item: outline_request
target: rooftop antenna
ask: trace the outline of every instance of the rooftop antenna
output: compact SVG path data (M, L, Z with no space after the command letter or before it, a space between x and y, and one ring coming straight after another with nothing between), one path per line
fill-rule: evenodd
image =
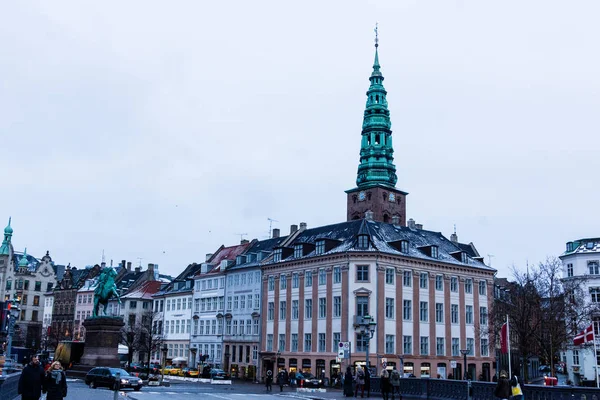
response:
M102 263L105 263L105 252L103 248L102 253Z
M269 238L272 238L272 226L273 222L280 222L278 221L273 219L269 217L267 218L269 222Z
M144 259L139 257L137 258L139 262L139 267L143 266L142 265L142 260Z
M377 49L378 45L378 22L376 22L376 26L374 30L375 34L375 46Z
M247 236L249 234L247 233L235 233L235 235L239 235L240 237L240 243L243 239L243 236Z
M490 254L486 255L488 256L488 265L490 268L492 264L491 260L493 256L494 258L494 255Z

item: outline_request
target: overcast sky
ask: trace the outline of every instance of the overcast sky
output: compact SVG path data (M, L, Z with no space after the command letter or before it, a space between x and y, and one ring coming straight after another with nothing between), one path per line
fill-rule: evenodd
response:
M287 234L290 225L306 221L310 228L346 220L346 190L355 187L362 119L373 61L373 27L379 21L380 57L391 114L399 189L409 192L406 214L428 229L450 235L455 223L460 242L473 242L501 276L508 276L510 265L524 266L563 253L565 241L600 236L598 168L599 164L600 54L598 50L600 3L596 1L406 1L241 1L3 2L0 12L0 165L3 179L0 201L0 224L13 217L14 249L42 257L47 249L55 261L80 267L100 262L103 249L107 260L158 263L162 272L176 275L190 262L200 262L220 245L238 244L240 237L266 239L271 218L279 221L273 224Z

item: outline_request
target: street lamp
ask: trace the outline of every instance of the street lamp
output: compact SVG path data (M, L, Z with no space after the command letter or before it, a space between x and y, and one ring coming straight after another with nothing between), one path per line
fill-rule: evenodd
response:
M166 360L168 351L168 348L166 344L165 343L161 349L162 355L162 361L161 380L161 385L163 384L164 378L164 372L166 364Z
M196 347L192 347L191 346L190 351L192 354L192 367L196 368L196 354L198 349Z
M467 354L469 353L469 349L461 349L460 351L461 353L464 357L464 380L468 380L467 369Z
M14 334L16 322L19 316L20 309L19 308L19 304L21 299L20 295L15 294L13 300L9 300L8 304L9 320L6 353L9 359L11 359L12 343L12 339Z
M369 315L366 315L361 318L357 318L357 322L355 328L360 335L361 340L366 342L366 367L370 374L369 365L370 367L369 356L369 344L374 335L376 324Z

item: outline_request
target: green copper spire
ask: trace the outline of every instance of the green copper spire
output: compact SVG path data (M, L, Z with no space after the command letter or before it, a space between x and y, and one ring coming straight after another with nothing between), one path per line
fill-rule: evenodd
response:
M396 170L393 160L392 134L387 99L387 93L383 85L384 78L380 71L378 52L378 31L376 27L375 50L375 56L372 74L369 79L371 83L367 93L367 101L363 119L361 148L360 153L360 163L358 169L356 184L359 188L377 185L385 185L394 188L397 181Z
M4 239L1 246L0 247L0 255L9 255L10 253L10 245L11 239L13 232L13 230L11 226L11 219L9 216L9 221L7 226L4 230Z
M28 267L29 265L29 263L27 257L27 249L25 248L24 252L19 262L18 266L21 267Z

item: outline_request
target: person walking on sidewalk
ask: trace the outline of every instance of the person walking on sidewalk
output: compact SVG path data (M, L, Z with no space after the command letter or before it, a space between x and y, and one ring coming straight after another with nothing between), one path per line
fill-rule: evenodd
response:
M46 373L44 384L44 389L47 393L47 400L63 400L63 398L67 396L67 389L66 376L59 361L54 361L49 369Z
M402 399L402 397L400 391L400 375L398 371L396 369L394 366L392 372L391 370L390 379L391 388L392 400L396 399L395 398L395 393L397 393L400 400Z
M273 378L272 371L268 369L267 374L265 381L266 385L266 390L268 391L272 391L272 384Z
M380 385L382 396L384 400L389 400L390 386L391 386L390 381L390 375L386 368L383 368L380 374Z
M30 361L21 373L18 384L18 394L20 394L22 400L39 400L42 390L44 379L44 371L39 362L39 358L36 355L32 356Z
M279 386L280 386L280 392L284 391L283 390L284 385L287 378L287 373L284 368L279 373L277 378Z
M361 398L364 397L365 374L365 373L361 366L357 366L356 371L355 379L356 385L354 396L355 397L357 397L359 390L361 391Z
M510 399L512 395L512 391L510 382L508 378L508 374L504 370L500 372L500 377L498 380L496 387L494 391L494 396L500 399L505 400Z
M352 367L348 366L345 373L343 383L343 388L344 396L348 397L352 397L354 395L353 390L353 384L354 378L352 374L351 368Z

